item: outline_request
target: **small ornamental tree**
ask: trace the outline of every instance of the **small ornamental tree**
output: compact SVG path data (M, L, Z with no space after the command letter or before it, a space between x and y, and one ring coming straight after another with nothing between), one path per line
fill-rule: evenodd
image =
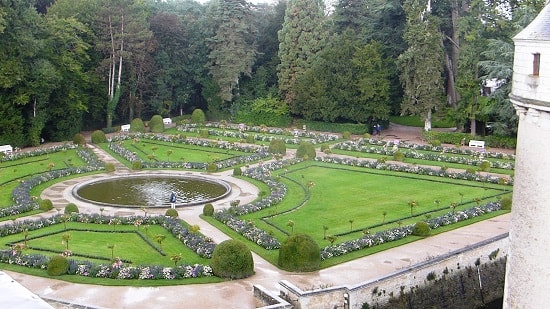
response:
M285 142L281 139L274 139L270 142L268 150L270 154L278 154L285 155L286 153L286 146Z
M165 130L163 119L161 115L154 115L149 122L149 124L150 132L155 133L160 133L164 132L164 128Z
M314 146L312 143L308 142L301 142L296 152L296 158L302 158L307 160L311 160L315 159L316 155L316 151Z
M130 124L130 132L137 133L145 133L145 126L143 121L139 118L136 118L132 120Z
M290 236L284 241L279 250L278 264L283 270L298 272L305 272L318 270L321 260L320 249L318 245L309 235L303 234L295 234Z
M212 270L215 275L222 278L236 279L240 279L248 277L254 274L254 267L253 258L250 249L243 243L237 240L230 239L222 242L216 246L213 252L211 263Z
M192 123L203 125L206 121L206 117L204 111L200 109L196 109L192 112L191 119Z
M107 141L107 139L104 131L100 130L96 130L92 133L91 138L91 142L94 144L106 143Z

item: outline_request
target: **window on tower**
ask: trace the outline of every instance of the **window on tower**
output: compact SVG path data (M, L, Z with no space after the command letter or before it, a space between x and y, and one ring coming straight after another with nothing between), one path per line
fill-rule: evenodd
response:
M538 76L539 75L540 65L540 53L534 53L533 56L533 74L534 76Z

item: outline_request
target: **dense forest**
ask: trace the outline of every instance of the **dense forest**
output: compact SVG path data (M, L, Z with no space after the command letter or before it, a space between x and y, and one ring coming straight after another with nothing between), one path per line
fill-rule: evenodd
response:
M197 108L205 110L209 119L272 125L288 125L294 119L368 124L387 120L390 115L415 115L424 121L426 130L431 130L431 120L444 118L455 123L458 129L475 133L477 124L491 122L493 134L515 135L517 120L512 106L507 99L512 74L513 36L531 21L544 4L543 0L336 0L333 7L327 8L322 0L281 0L275 5L253 5L244 0L211 0L203 4L190 0L0 0L0 143L16 146L38 145L41 137L53 141L67 140L83 130L102 129L108 131L135 118L149 119L153 115L172 117L187 114Z

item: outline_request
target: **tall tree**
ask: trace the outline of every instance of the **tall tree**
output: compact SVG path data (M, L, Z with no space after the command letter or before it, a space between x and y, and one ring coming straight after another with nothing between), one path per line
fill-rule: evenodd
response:
M443 55L441 45L441 36L439 30L439 19L431 13L431 2L420 0L406 0L404 4L407 20L404 38L408 45L408 49L398 57L398 63L401 73L400 77L404 87L404 98L402 106L402 114L409 114L419 116L424 120L424 131L431 130L432 113L442 106L443 84L442 76L443 66Z
M250 75L252 66L256 56L256 30L253 26L253 17L250 5L244 0L220 0L217 15L219 22L215 30L215 35L210 40L209 44L210 52L208 56L210 61L209 66L209 73L220 89L219 96L225 102L231 102L238 93L239 80L242 75Z
M280 44L278 53L281 62L278 67L279 89L284 100L290 107L293 112L297 111L293 106L297 96L295 85L299 78L311 67L315 60L315 58L324 47L326 39L326 33L324 29L325 16L324 15L324 2L321 0L289 0L286 10L284 22L282 28L278 34Z

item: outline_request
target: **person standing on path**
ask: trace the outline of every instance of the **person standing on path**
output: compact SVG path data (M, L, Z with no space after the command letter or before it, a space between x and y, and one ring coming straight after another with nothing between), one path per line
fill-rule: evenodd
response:
M175 205L177 198L175 192L172 192L170 196L170 200L169 198L170 204L172 209L175 209Z

